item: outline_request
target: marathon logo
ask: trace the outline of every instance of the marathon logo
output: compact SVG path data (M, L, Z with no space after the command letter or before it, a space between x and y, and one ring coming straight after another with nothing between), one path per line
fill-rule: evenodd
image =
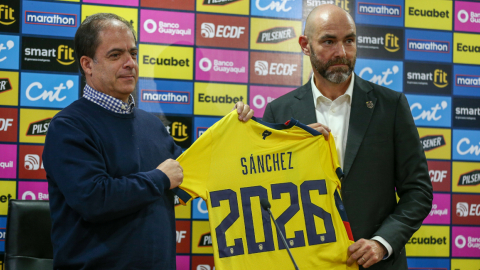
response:
M368 3L359 2L358 5L358 14L369 15L385 16L396 17L401 17L402 13L401 6L397 5L380 4Z
M190 93L185 91L178 91L156 90L141 90L141 101L144 102L163 103L178 104L182 104L186 105L190 104Z
M432 41L426 40L408 39L407 42L407 50L412 51L433 52L445 53L449 53L450 51L450 43L446 41Z
M189 63L191 59L186 58L184 61L183 59L179 60L173 57L169 58L157 58L151 57L148 55L144 55L143 58L143 64L148 65L172 66L182 66L190 67Z
M200 237L200 240L198 244L198 247L211 247L212 245L212 240L211 233L209 232L204 234Z
M16 19L14 18L13 13L15 10L7 5L0 5L0 24L5 25L10 25L14 23L15 23Z
M432 17L439 18L437 17L445 18L449 18L449 11L437 11L436 9L430 10L415 9L414 7L409 7L409 15L412 16L428 17Z
M0 93L7 91L12 90L12 88L11 84L9 80L9 78L0 78Z
M6 228L0 228L0 242L4 242L6 238ZM1 263L0 265L1 267Z
M77 14L69 14L53 13L47 12L25 11L25 23L30 24L38 24L45 25L58 26L77 27Z
M225 5L235 2L240 1L238 0L204 0L203 3L203 5Z
M260 32L257 38L256 44L257 43L264 43L275 44L292 39L296 37L295 32L293 27L277 27L263 31Z
M470 45L463 45L463 43L458 43L457 46L457 51L462 52L469 52L480 53L480 46Z
M196 131L197 135L197 139L198 138L202 135L207 131L208 127L197 127Z
M480 75L457 75L455 76L456 86L473 87L480 87Z
M460 175L460 177L458 182L458 186L476 186L480 184L480 170L476 170Z
M424 151L429 151L440 147L446 145L446 143L443 135L434 135L432 136L427 136L420 138L420 141L422 145Z
M30 123L27 131L27 136L37 136L46 135L49 125L50 121L51 123L52 118L46 118L48 119L41 120L36 122Z

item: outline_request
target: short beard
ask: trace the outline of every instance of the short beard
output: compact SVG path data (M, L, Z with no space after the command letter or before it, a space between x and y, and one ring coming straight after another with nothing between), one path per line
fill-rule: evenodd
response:
M333 83L338 84L345 82L350 76L353 72L356 60L356 56L354 56L352 62L346 58L339 58L332 60L330 60L324 64L319 61L314 52L311 46L310 47L311 54L310 59L312 64L316 71L323 77L329 81ZM344 64L348 66L348 68L343 67L339 67L329 70L329 67L336 64Z

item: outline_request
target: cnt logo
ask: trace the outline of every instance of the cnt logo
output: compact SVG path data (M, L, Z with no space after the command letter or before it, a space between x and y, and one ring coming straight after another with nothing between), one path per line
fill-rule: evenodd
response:
M296 35L293 27L274 27L276 28L269 29L259 32L256 43L260 43L275 44L292 39L296 37Z
M77 14L67 14L47 12L33 11L28 11L28 9L25 13L25 23L30 24L34 24L47 25L56 26L77 27Z
M187 140L189 137L187 131L188 126L180 122L173 122L171 125L171 127L169 126L166 127L169 134L173 137L174 141L178 142L182 142Z
M36 154L26 154L24 160L24 168L27 170L35 170L44 169L43 163L44 162L40 160L40 156Z
M408 39L407 42L407 50L412 51L430 52L439 53L449 53L450 51L450 42L446 41L436 41L428 40L412 39Z
M235 2L239 1L241 0L204 0L203 3L203 5L225 5Z
M215 38L213 37L222 38L240 38L240 37L245 31L245 27L234 26L224 25L220 25L216 26L216 25L212 23L205 22L201 24L201 36L205 38Z
M410 107L414 120L419 120L419 119L423 120L432 121L437 121L441 119L443 117L440 115L438 116L436 115L437 111L445 110L448 106L448 105L447 101L441 101L441 105L437 103L434 107L431 107L429 111L425 110L424 110L417 114L414 110L419 109L417 110L422 110L422 106L421 103L417 102L413 103Z
M291 0L271 1L268 5L264 6L261 6L260 1L262 0L255 0L255 5L258 10L262 11L273 10L277 12L287 12L291 10L292 8L293 7L288 7L286 6L288 1L293 1Z
M476 216L480 216L480 204L470 204L470 207L469 204L466 202L458 202L456 206L457 210L456 211L457 216L461 217Z
M476 23L480 24L480 13L478 13L471 11L470 14L465 10L463 9L459 11L457 15L457 19L462 23L465 23L470 20L471 23Z
M55 57L58 63L62 64L63 65L70 65L74 63L75 59L73 55L74 51L75 50L71 48L67 45L59 45L57 49L49 49L29 48L25 48L25 56L46 57ZM50 62L50 60L46 60L43 62Z
M8 50L12 49L15 45L13 41L12 40L8 40L4 46L4 43L0 43L0 53L3 50L7 49ZM0 54L1 59L0 57L0 62L2 62L7 59L7 56L1 57L1 56ZM6 44L6 48L5 46Z
M464 75L458 74L455 76L455 80L456 86L467 87L480 87L480 75Z
M470 139L466 137L465 137L461 139L460 139L457 145L456 149L458 154L463 155L473 155L471 154L478 156L480 155L480 142L479 145L470 145ZM462 146L465 145L466 145L466 147Z
M480 184L480 170L475 170L461 175L458 182L458 186L476 186Z
M368 15L386 16L395 17L401 17L402 15L402 7L399 5L379 4L371 3L359 2L358 5L358 9L357 9L359 14Z
M28 100L32 101L36 101L40 99L45 100L49 99L47 100L50 102L56 101L60 102L66 99L68 97L64 96L60 96L62 90L69 89L70 89L74 86L74 82L71 80L67 80L65 84L65 85L61 82L59 86L53 87L54 90L45 90L39 94L37 95L33 94L35 91L35 87L41 90L44 86L39 82L34 82L29 85L26 90L26 96ZM32 90L33 88L33 92L31 92Z
M46 135L49 125L50 121L51 123L52 118L46 118L48 119L41 120L34 122L30 123L27 130L26 136L41 136Z
M398 73L400 69L397 65L393 65L392 68L388 68L384 71L381 72L382 75L374 74L370 79L364 78L364 74L368 73L369 74L373 74L373 71L371 67L366 67L361 70L359 74L360 77L365 79L373 83L383 86L387 86L393 83L393 80L389 80L388 76L393 74L393 75Z
M190 104L190 92L184 91L179 91L157 90L141 90L141 101L143 102L164 103L179 104L183 104L187 105Z
M11 90L13 89L10 82L9 78L0 78L0 93Z
M266 61L261 60L257 60L255 63L255 74L262 76L271 75L277 75L292 76L293 72L297 71L297 64L276 63L272 63L270 64Z
M0 5L0 24L6 25L10 25L14 23L15 23L16 19L14 18L13 13L15 10L7 5L2 5L4 4Z

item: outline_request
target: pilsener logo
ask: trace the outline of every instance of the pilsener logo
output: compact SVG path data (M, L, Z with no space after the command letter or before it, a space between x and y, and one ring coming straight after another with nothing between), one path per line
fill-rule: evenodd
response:
M446 145L445 139L443 135L433 135L429 136L421 137L420 140L422 146L424 151L429 151Z
M238 39L243 33L244 35L245 27L232 26L228 25L221 25L215 26L215 24L205 22L201 24L201 36L205 38L212 38L216 37L221 38L233 38Z
M2 5L4 4L0 5L0 24L6 25L10 25L14 23L15 23L16 20L13 14L13 13L15 10L7 5Z
M46 135L49 125L50 121L51 123L52 118L48 118L46 119L30 123L26 134L28 136L42 136Z
M200 241L199 239L198 247L211 247L212 245L212 240L211 233L209 232L202 235L201 236Z
M296 36L295 31L293 27L277 27L270 29L259 32L256 43L270 43L274 44L278 43L292 39L297 37Z
M47 25L58 26L77 27L77 14L69 14L55 13L47 12L29 11L25 11L25 23L30 24L36 24Z
M369 15L385 16L396 17L401 17L402 15L402 7L399 5L379 4L369 3L359 2L358 5L358 14Z
M460 175L460 177L458 183L459 186L476 186L480 184L480 170L476 170Z
M450 42L442 41L421 40L417 39L408 39L407 42L407 50L412 51L430 52L439 53L449 53L450 51Z
M190 104L190 92L182 91L155 90L141 90L141 101L144 102L164 103L181 104Z
M0 93L3 92L7 91L12 90L12 88L9 78L0 78Z

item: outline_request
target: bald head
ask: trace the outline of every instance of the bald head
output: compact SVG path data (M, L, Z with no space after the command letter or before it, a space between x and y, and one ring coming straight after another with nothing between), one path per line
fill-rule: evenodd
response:
M316 33L318 29L324 27L328 22L339 21L343 21L344 23L351 24L355 29L355 24L353 18L346 11L339 7L335 5L331 4L325 4L318 6L311 11L307 18L306 23L304 34L306 36L310 39L314 33Z

